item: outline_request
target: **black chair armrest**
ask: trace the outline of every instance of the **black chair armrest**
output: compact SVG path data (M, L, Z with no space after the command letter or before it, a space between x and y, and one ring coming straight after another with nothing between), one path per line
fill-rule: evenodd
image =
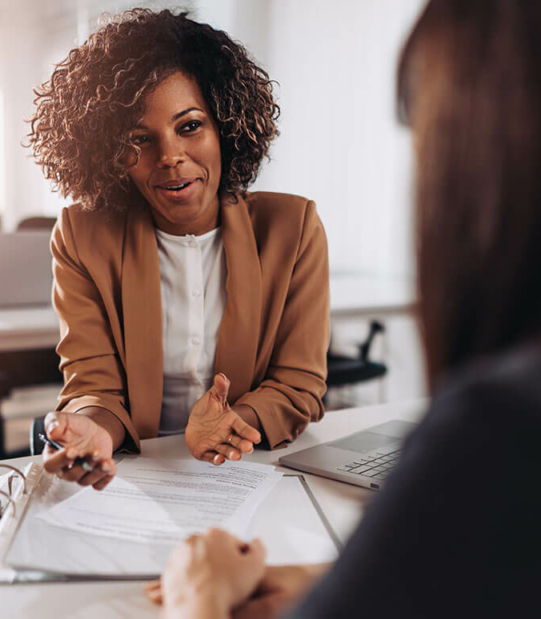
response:
M39 439L39 434L46 434L44 424L45 416L41 416L43 417L34 418L30 430L30 447L31 455L40 455L44 448L44 444L40 438Z

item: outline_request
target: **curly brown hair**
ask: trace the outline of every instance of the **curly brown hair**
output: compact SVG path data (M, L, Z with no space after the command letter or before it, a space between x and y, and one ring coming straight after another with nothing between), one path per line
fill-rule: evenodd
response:
M129 141L129 133L144 113L144 98L166 77L179 70L195 78L219 128L222 163L221 190L232 192L246 189L256 178L261 162L277 132L276 125L279 109L272 96L272 83L267 73L253 62L242 45L235 42L224 32L194 21L184 12L177 14L169 10L155 11L137 8L112 17L82 45L70 51L66 59L57 65L50 79L35 90L37 107L28 138L36 160L64 197L69 196L88 209L124 210L127 206L132 192L126 161L139 157L140 149Z

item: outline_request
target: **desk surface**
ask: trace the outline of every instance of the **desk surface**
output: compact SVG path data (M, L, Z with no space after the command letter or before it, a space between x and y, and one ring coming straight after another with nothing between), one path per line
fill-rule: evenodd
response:
M412 281L401 278L384 278L355 273L331 273L330 283L331 291L331 317L337 318L382 317L411 311L414 306L414 293ZM55 347L59 338L59 329L58 320L52 307L23 307L19 308L0 309L0 352L5 351L23 350Z
M5 351L52 348L57 345L59 338L59 325L57 316L52 306L19 307L21 308L0 309L0 352Z
M28 585L10 585L0 586L0 606L5 619L83 619L158 618L158 611L144 596L142 582L127 582L123 583L83 583ZM418 420L425 409L425 400L410 401L329 412L320 423L312 424L298 440L286 449L273 452L256 451L245 459L278 466L278 458L288 451L297 451L325 441L332 440L367 427L393 419ZM332 526L342 541L346 541L362 514L362 507L375 495L371 491L339 482L305 474L306 479ZM143 440L142 451L143 456L178 457L187 452L182 436ZM10 463L24 465L30 458L9 461ZM278 470L289 471L280 466Z

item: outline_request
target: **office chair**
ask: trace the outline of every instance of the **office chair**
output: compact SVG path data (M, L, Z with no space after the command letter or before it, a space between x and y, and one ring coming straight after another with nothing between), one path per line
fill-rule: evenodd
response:
M350 357L331 353L330 348L327 357L328 370L327 385L328 388L357 384L385 376L389 370L384 363L369 360L370 349L374 338L378 333L383 333L385 330L383 325L376 321L371 321L368 335L365 341L359 345L359 357Z
M43 451L45 445L39 437L40 434L46 435L44 422L45 416L34 418L30 430L30 435L29 439L30 445L30 453L32 456L36 455L40 455Z

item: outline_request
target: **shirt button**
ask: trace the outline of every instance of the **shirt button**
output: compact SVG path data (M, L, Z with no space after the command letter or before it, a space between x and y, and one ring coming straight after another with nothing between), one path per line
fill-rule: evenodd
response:
M189 244L191 247L195 247L197 245L197 241L196 243L195 239L191 239L189 243Z
M200 339L198 337L194 337L193 339L192 337L192 341L191 339L193 345L199 345L200 343Z
M201 294L201 290L195 289L192 290L192 295L195 297L199 297Z

